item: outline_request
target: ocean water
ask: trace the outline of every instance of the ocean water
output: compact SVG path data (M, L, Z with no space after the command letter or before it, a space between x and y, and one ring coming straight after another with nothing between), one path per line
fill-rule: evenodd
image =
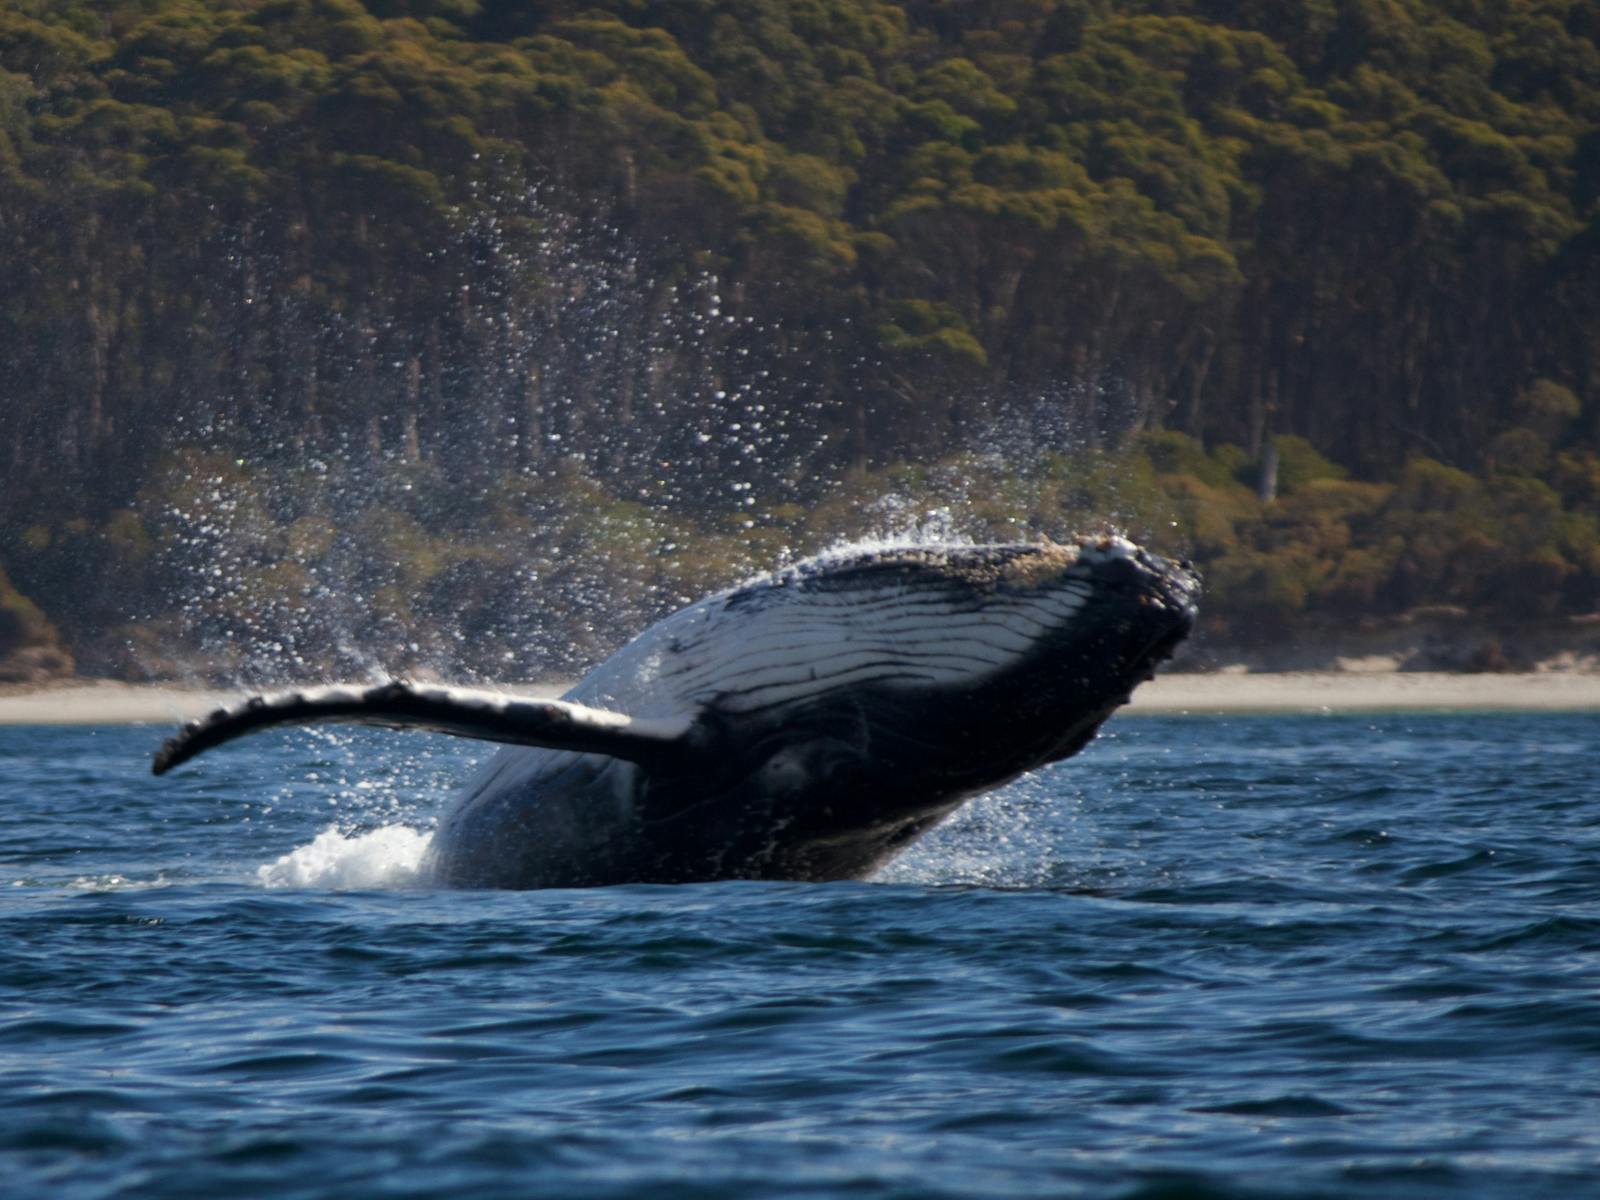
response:
M1600 714L1393 715L1120 718L1084 753L975 804L873 882L821 885L738 883L523 893L447 892L417 886L413 870L433 817L485 748L428 736L301 731L246 740L158 781L146 761L165 729L0 728L0 1193L7 1197L767 1197L1594 1197L1600 1182Z

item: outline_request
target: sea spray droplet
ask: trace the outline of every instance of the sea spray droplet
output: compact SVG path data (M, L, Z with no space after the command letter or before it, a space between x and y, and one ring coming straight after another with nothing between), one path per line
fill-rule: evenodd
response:
M308 844L257 868L257 879L265 887L355 889L407 887L417 883L421 861L433 835L402 825L391 825L367 832L347 836L334 827L324 830Z

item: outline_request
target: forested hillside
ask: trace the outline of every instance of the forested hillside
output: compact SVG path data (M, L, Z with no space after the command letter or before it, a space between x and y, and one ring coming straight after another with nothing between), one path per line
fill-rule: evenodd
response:
M374 664L509 673L570 667L664 607L780 555L928 514L978 536L1061 533L1085 520L1118 523L1203 563L1217 629L1292 637L1299 621L1455 605L1491 620L1562 619L1600 608L1600 10L1595 0L927 0L613 0L581 4L459 0L12 0L0 14L0 557L0 656L26 641L100 672L174 671L197 646L224 671L346 670Z

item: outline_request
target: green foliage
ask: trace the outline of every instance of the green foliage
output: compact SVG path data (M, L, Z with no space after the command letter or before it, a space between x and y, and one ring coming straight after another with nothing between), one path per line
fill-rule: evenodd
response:
M981 344L970 333L959 314L950 306L917 300L900 301L892 309L893 319L878 326L879 342L885 351L902 354L936 353L967 360L980 365L986 361L986 355Z
M62 649L58 632L39 607L15 588L4 569L0 566L0 683L32 682L55 675L70 673L73 665L71 657Z
M1188 476L1212 488L1226 489L1235 482L1238 469L1229 454L1208 454L1204 446L1192 437L1174 430L1159 430L1141 435L1137 447L1159 473L1171 476Z
M1510 474L1539 475L1547 472L1550 456L1548 444L1536 431L1526 428L1515 428L1496 436L1485 449L1485 461L1491 470Z
M20 649L41 643L52 644L57 640L55 632L41 610L30 600L16 589L2 567L0 570L0 660Z
M1281 492L1291 493L1309 484L1322 480L1341 480L1347 477L1347 471L1318 452L1307 439L1293 435L1280 435L1274 439L1279 456L1278 475L1278 487Z
M1572 390L1550 379L1537 379L1518 394L1513 406L1518 424L1545 442L1554 441L1564 434L1582 413L1582 405Z
M690 594L789 545L857 530L886 491L1008 537L1109 520L1191 552L1212 570L1214 603L1237 622L1447 602L1504 612L1588 610L1600 602L1600 403L1592 360L1600 332L1600 239L1595 222L1600 66L1591 22L1558 4L1109 2L982 4L763 0L522 6L466 0L115 0L99 5L12 5L0 19L0 443L13 448L0 508L6 559L29 593L78 631L113 623L86 583L109 566L153 604L194 547L226 543L237 567L232 620L298 604L359 534L403 564L372 584L371 628L420 633L457 595L473 597L476 635L505 651L490 614L516 590L517 554L485 545L481 528L545 543L539 577L578 588L572 556L644 563L622 582L638 596ZM771 494L726 510L674 475L684 441L735 423L732 396L785 425L761 472L744 471L741 436L697 465L770 480ZM1001 397L1048 396L1032 415L1086 436L1082 450L1000 462L972 450ZM355 445L412 490L341 518L329 480L282 464L334 461ZM571 227L608 230L627 266L602 284L574 278L562 261ZM417 499L461 477L521 480L444 518ZM1244 484L1269 437L1279 452L1279 500L1265 509ZM270 465L182 445L215 421L215 443L275 446ZM698 287L703 318L693 337L663 334L663 316Z

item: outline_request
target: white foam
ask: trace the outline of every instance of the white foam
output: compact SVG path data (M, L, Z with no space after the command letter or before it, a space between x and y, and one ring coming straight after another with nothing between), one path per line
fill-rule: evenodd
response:
M1003 888L1038 887L1050 882L1059 864L1060 830L1054 826L1055 815L1035 826L1034 817L1059 801L1035 775L1025 776L1000 791L981 795L968 802L947 821L910 845L904 854L883 866L871 877L875 882L932 886L952 884Z
M421 861L433 834L401 825L388 825L372 831L348 836L333 827L320 832L312 842L257 868L256 876L264 887L345 889L398 888L418 884Z

